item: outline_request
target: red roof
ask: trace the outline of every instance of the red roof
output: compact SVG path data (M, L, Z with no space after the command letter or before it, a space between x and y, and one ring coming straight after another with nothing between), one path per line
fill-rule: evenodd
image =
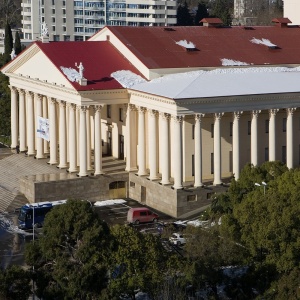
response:
M223 21L219 18L204 18L199 22L214 24L223 24Z
M111 73L121 70L129 70L138 75L142 76L132 64L113 46L108 41L94 42L73 42L69 41L67 42L52 42L48 43L36 42L39 47L52 62L56 66L58 70L64 74L59 67L64 67L73 68L78 71L78 70L75 66L76 61L78 64L82 62L84 69L83 75L88 81L87 86L82 86L75 82L70 82L77 91L92 90L121 89L122 87L115 79L111 77Z
M284 24L293 23L289 20L291 19L285 18L276 18L272 19L272 22L277 23L282 23Z
M199 26L185 27L128 27L116 26L107 28L150 69L162 68L217 67L223 66L220 60L224 58L244 62L255 65L271 65L294 64L300 64L300 27L295 27L281 28L277 26L251 27L235 27L211 28ZM181 40L185 40L195 44L196 51L188 51L175 43ZM267 39L278 46L272 49L265 45L252 43L252 38L261 39Z

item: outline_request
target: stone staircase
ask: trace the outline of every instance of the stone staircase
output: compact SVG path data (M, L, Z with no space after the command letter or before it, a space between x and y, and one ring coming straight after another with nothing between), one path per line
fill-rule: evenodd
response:
M29 202L24 195L19 192L19 181L21 177L40 174L51 174L66 173L66 169L59 169L55 166L46 164L49 159L41 159L37 160L32 157L28 157L23 154L15 154L11 153L10 155L3 155L0 159L0 212L8 211L12 211ZM103 157L103 171L108 174L115 173L124 172L125 168L125 162L122 160L117 160L110 156L106 157Z

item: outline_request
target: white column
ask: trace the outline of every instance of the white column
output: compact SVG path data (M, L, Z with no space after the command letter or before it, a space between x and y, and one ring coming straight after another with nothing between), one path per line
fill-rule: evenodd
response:
M34 94L32 92L28 91L26 93L26 98L28 111L27 130L27 140L28 148L27 155L30 156L35 155L35 143L34 120L34 97L33 99Z
M12 86L9 86L11 91L11 148L14 150L19 143L18 142L18 93L16 88Z
M288 108L287 111L287 122L286 137L287 161L286 163L288 168L290 169L294 167L293 158L293 114L296 109L297 108Z
M201 113L195 115L195 152L194 161L195 167L194 165L195 174L195 178L194 187L201 187L203 186L202 179L202 136L201 123L202 117L206 116L205 115Z
M276 115L279 110L280 109L270 109L269 112L269 161L275 161L276 159L276 118L275 120Z
M53 165L58 163L57 158L57 143L56 124L56 100L53 98L49 98L50 104L50 121L49 119L50 127L50 161L47 163Z
M43 99L43 118L48 119L48 98L44 96ZM44 146L44 153L47 154L49 153L49 142L45 139L43 140Z
M25 91L21 89L18 89L19 95L19 123L20 141L20 151L23 152L27 151L26 142L26 111L25 106L26 108L25 95Z
M213 184L216 185L222 184L221 177L221 119L224 114L225 113L215 113L214 116L214 180Z
M166 185L166 184L170 184L170 153L169 138L170 140L169 133L169 126L170 114L162 113L160 113L160 135L161 133L159 148L160 152L161 166L161 171L162 177L161 184Z
M87 106L81 106L80 109L79 134L80 151L79 156L80 163L78 176L88 176L87 167L87 137L86 118L86 112L88 108Z
M147 174L146 167L146 153L145 128L145 115L146 109L143 107L139 107L138 112L139 112L138 117L138 176L142 176Z
M74 104L69 104L69 153L69 167L68 172L73 173L73 172L77 172L77 145L76 140L77 142L76 135L76 116L75 118L76 112L76 105Z
M92 170L91 161L91 129L90 114L90 110L91 109L87 108L86 115L86 121L87 139L87 170Z
M66 102L64 101L59 101L59 163L58 168L67 168L67 145L66 126Z
M98 105L99 106L95 106L95 110L94 129L95 136L94 139L94 175L98 175L103 174L102 167L102 147L101 128L101 112L102 106Z
M241 111L237 111L233 113L234 118L233 119L233 135L232 139L233 159L233 173L236 181L237 179L238 181L240 174L240 152L239 125L239 121L240 117L243 112Z
M126 137L125 141L126 147L126 171L130 172L131 171L135 171L137 168L136 164L137 164L136 158L137 154L136 151L136 147L135 118L135 113L136 109L135 105L129 104L127 105L126 124Z
M150 109L149 111L148 109L148 139L149 159L149 163L150 173L149 178L150 180L154 180L158 179L158 166L157 161L158 157L157 152L157 118L156 120L157 115L157 111L155 110Z
M42 102L43 96L39 94L35 94L36 104L36 118L39 116L40 117L44 116L43 115L43 104ZM44 158L43 145L43 140L42 138L37 136L36 140L37 146L36 144L37 152L36 157L37 159L41 159ZM36 119L37 124L38 124L38 121ZM36 135L38 134L36 133L35 133ZM37 127L38 129L38 126Z
M175 143L171 146L175 148L173 149L174 159L173 157L172 160L174 176L174 183L173 188L176 189L181 189L183 188L182 184L183 180L182 169L182 164L183 160L182 155L182 127L183 117L181 116L172 116L173 120L173 143Z
M251 116L252 117L251 122L251 163L253 166L257 166L258 164L258 114L262 111L258 110L253 110Z

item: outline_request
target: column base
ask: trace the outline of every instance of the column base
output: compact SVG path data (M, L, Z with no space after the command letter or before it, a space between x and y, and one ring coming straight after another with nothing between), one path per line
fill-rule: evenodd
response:
M195 187L193 188L201 188L205 186L201 183L193 186Z
M48 162L47 163L47 164L52 165L57 165L59 163L56 161L57 162L53 161L55 162L50 161Z
M33 158L38 159L45 159L47 157L43 156L37 156L37 155Z
M60 169L64 169L68 168L68 165L66 164L62 164L64 165L58 165L57 168Z
M160 177L156 176L158 177L148 177L147 179L151 181L155 181L160 180Z
M66 172L69 173L77 173L78 171L78 169L66 169Z
M163 181L159 182L161 185L169 185L172 183L169 181L161 182Z
M146 171L144 172L139 172L135 174L138 176L147 176L148 174Z
M218 186L223 185L223 182L221 181L219 182L213 182L214 187L215 186Z
M79 173L75 175L78 177L87 177L90 175L85 173L83 174L81 174Z
M177 190L183 190L184 189L183 186L171 186L172 189Z
M100 171L93 173L90 174L94 176L106 174L104 173L106 172Z

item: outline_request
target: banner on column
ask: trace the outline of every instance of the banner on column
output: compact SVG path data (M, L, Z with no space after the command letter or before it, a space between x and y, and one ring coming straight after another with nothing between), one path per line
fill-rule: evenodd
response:
M37 133L37 137L43 138L44 139L48 141L50 140L49 129L49 119L48 119L38 116Z

